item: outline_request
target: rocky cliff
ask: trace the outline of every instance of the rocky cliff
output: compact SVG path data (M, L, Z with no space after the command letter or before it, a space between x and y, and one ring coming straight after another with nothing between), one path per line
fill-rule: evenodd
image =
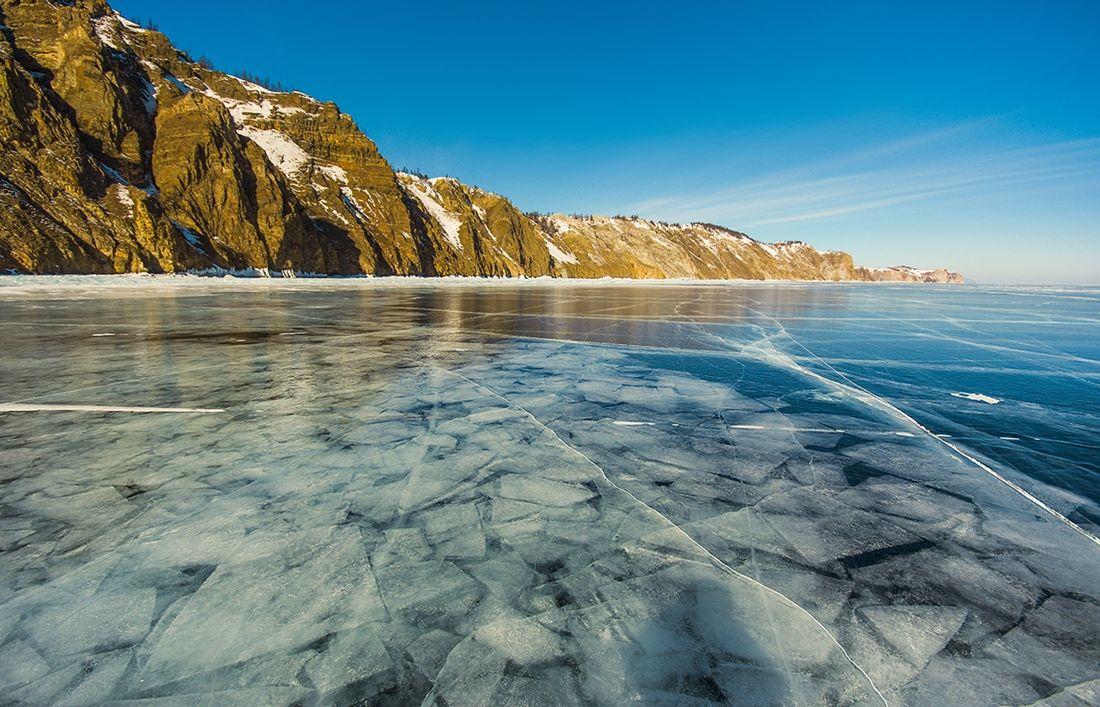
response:
M801 242L766 244L720 226L667 224L640 219L523 214L504 197L451 180L395 172L373 144L339 108L296 92L280 92L204 67L173 47L164 35L121 18L102 0L2 0L0 12L0 270L39 273L177 272L210 269L300 273L592 277L934 281L962 281L958 274L909 268L870 269L857 267L846 253L819 251Z

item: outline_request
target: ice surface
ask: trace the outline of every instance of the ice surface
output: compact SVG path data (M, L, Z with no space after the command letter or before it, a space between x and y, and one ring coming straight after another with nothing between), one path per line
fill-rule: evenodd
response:
M0 505L0 692L18 704L723 704L1096 704L1100 665L1100 550L1090 539L1100 519L1096 448L1100 347L1099 292L884 286L545 284L339 280L262 281L130 278L0 279ZM959 401L950 394L970 389L998 398L996 406Z
M859 608L859 614L869 622L879 636L917 668L923 667L931 657L939 653L956 633L966 617L966 610L960 608L922 605L912 606L897 605L880 607L870 606Z
M992 405L998 404L1003 401L996 398L986 395L978 393L953 392L950 394L954 397L971 400L977 402L981 402Z

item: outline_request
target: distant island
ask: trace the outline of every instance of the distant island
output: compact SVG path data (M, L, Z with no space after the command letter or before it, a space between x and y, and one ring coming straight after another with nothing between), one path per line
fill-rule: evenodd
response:
M5 5L0 36L0 140L0 270L22 273L131 273L216 272L261 274L390 275L519 277L963 282L959 274L943 269L859 267L846 252L820 251L802 242L762 243L742 233L710 223L672 224L639 218L523 213L504 197L452 179L395 171L368 137L336 105L223 73L175 48L162 33L122 18L101 0L63 4L42 0Z

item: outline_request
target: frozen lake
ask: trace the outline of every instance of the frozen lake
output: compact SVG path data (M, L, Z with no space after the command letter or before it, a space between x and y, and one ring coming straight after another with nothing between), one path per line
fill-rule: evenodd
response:
M1100 289L994 288L948 286L436 282L0 277L0 696L17 704L281 705L308 704L951 704L1100 704Z

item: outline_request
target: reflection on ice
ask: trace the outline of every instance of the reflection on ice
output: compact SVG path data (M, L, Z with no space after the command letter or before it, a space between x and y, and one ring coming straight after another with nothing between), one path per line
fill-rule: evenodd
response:
M1094 703L1100 668L1100 549L1085 536L1096 530L1095 456L1088 446L1100 409L1011 402L1042 397L1021 357L1040 352L1057 387L1100 383L1089 364L1100 349L1080 298L1042 315L1083 327L1059 359L1030 339L1009 293L882 287L385 286L296 282L286 286L217 283L125 292L61 288L50 298L0 292L6 351L0 362L5 408L0 408L0 577L0 691L20 704L354 704L955 704ZM1015 380L1016 393L975 419L941 402L953 391L975 389L1003 395L998 381ZM974 341L990 353L963 387L948 351L984 327L995 333ZM940 337L948 310L953 321L989 319ZM1042 464L1063 470L1054 487L1032 470ZM1000 434L1029 415L1034 436ZM891 343L911 319L909 349ZM218 414L137 414L154 409ZM1076 424L1057 433L1052 415Z

